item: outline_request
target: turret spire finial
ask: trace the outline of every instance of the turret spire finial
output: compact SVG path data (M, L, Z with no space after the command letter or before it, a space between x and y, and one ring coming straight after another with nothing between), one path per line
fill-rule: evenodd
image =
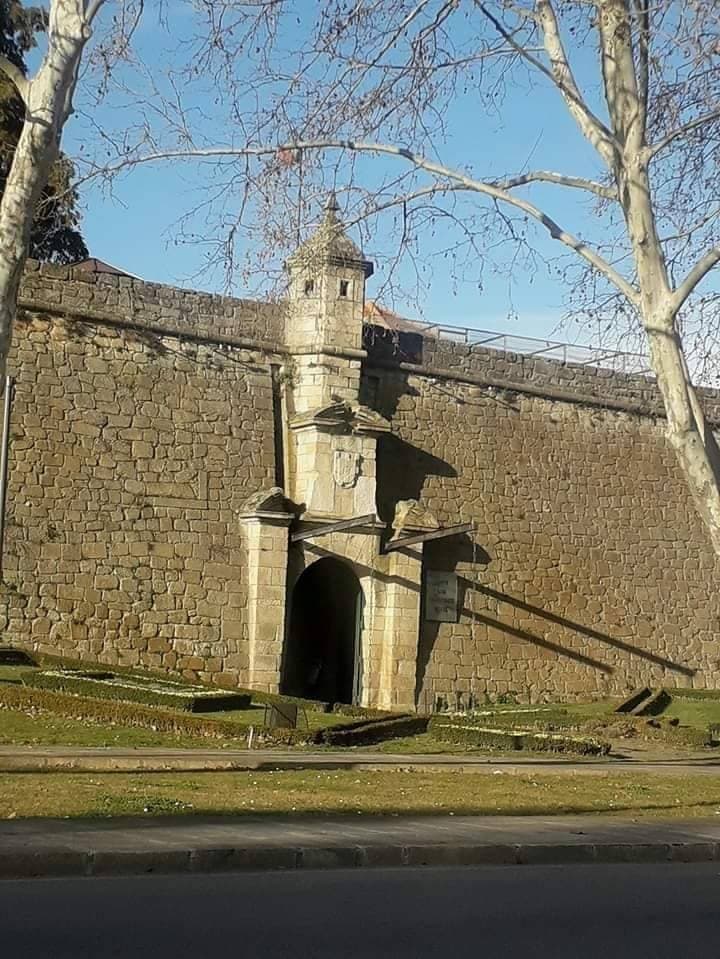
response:
M339 212L340 208L335 191L331 190L328 195L325 205L325 211L328 213L333 213L337 214Z

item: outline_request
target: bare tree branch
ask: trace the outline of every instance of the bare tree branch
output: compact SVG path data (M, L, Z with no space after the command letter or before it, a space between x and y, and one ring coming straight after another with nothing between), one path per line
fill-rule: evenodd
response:
M500 181L494 181L496 186L508 190L535 182L544 182L551 183L566 187L584 190L605 199L617 200L617 190L613 187L604 185L599 182L549 171L536 171L529 173L523 174Z
M101 173L116 172L125 167L171 159L195 159L217 157L267 156L271 154L292 154L298 151L346 150L351 152L377 154L402 158L418 169L442 177L471 191L494 199L520 210L544 227L551 237L571 249L601 273L626 296L630 303L637 306L639 302L637 290L597 252L580 239L564 229L552 218L536 205L511 193L509 188L490 182L484 182L406 149L390 144L328 139L288 143L276 147L264 146L236 148L231 147L164 151L122 160Z
M542 30L545 48L551 63L550 69L540 60L529 52L526 46L520 45L498 19L482 3L478 4L482 12L506 41L513 46L524 59L552 81L563 97L571 114L586 138L596 148L608 167L612 167L614 152L614 144L611 132L590 109L579 90L563 47L554 10L549 0L537 0L537 21Z
M720 246L719 246L707 252L705 256L700 259L693 268L682 283L678 286L673 295L675 309L679 310L696 287L715 266L720 260Z
M720 107L709 112L697 117L675 129L653 144L647 147L646 151L646 155L649 159L653 158L675 140L683 137L697 128L707 125L716 120L720 119Z
M91 26L96 16L100 9L107 0L87 0L85 11L85 21L88 26ZM142 0L139 5L141 11L143 5Z
M650 25L649 8L650 0L633 0L633 4L637 26L638 94L642 109L643 137L645 136L650 86L650 64L649 60L650 40Z

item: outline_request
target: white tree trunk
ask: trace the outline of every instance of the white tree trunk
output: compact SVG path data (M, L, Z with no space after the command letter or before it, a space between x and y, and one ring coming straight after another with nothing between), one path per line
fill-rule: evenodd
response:
M46 55L36 75L30 82L18 87L26 106L25 120L0 206L0 376L4 375L11 343L18 289L28 251L32 225L36 206L58 152L63 125L72 111L72 99L76 84L80 59L90 33L83 0L52 0L50 5Z
M712 431L707 425L701 406L690 381L678 335L673 328L659 329L656 323L650 322L648 332L651 360L666 411L668 438L676 453L687 484L710 537L715 552L720 556L720 451Z
M715 553L720 556L720 453L712 431L708 428L703 410L693 385L676 325L678 306L677 298L671 289L661 243L657 231L646 164L638 161L637 153L628 151L618 181L621 193L629 236L633 249L641 295L640 315L648 340L651 366L655 374L666 412L668 439L674 449L696 507L707 530Z
M655 374L666 412L668 438L675 451L696 507L707 530L715 552L720 556L720 453L712 431L708 428L703 410L693 385L676 325L677 315L676 297L670 287L666 266L651 204L647 168L631 162L627 165L622 189L626 192L625 212L629 235L633 248L641 294L640 316L648 339L651 366Z

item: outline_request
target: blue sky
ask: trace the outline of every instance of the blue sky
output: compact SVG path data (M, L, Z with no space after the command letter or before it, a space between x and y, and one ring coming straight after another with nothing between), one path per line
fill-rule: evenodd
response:
M194 163L174 161L135 169L115 182L111 198L94 184L82 188L83 230L91 254L148 280L212 290L222 289L222 277L203 273L203 252L198 246L177 244L173 223L196 202L204 171ZM451 138L438 152L448 165L469 167L476 175L486 177L537 167L579 174L594 172L591 153L553 90L541 84L532 90L522 85L509 90L502 109L502 122L483 116L470 98L459 99L447 117ZM564 285L540 262L535 272L523 266L514 270L512 280L507 274L507 253L485 267L482 291L475 282L454 281L442 258L430 258L429 280L423 299L422 318L439 323L507 331L522 335L588 342L588 336L571 328L557 330L563 313ZM532 195L546 204L549 213L574 232L591 228L589 205L581 194L547 186ZM150 17L138 37L140 52L146 63L157 58L158 43L168 45L178 37L168 37ZM366 254L376 262L376 275L368 284L368 296L372 298L383 278L382 238L364 244ZM81 120L68 123L62 145L71 156L79 151L88 132ZM540 253L555 256L561 251L540 234L536 241ZM409 316L418 315L416 305L398 300L392 306ZM106 107L94 116L99 124L113 120ZM440 247L452 237L441 233L427 247ZM589 63L579 65L580 77L590 82ZM173 22L173 11L169 16L171 28L180 30L184 21ZM238 285L231 291L239 296L248 292Z

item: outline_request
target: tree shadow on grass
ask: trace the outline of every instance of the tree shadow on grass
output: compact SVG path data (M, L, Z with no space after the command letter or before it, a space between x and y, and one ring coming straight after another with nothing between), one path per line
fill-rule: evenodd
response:
M495 818L537 817L544 820L565 816L593 816L611 820L624 814L673 813L665 819L676 820L688 817L689 811L717 810L720 806L720 800L704 800L680 805L668 802L622 803L601 807L584 802L569 802L557 805L536 803L498 804L479 802L473 805L447 803L441 806L419 806L415 808L390 807L378 810L359 810L350 804L322 809L297 809L290 812L245 808L229 810L196 804L193 808L178 807L177 811L168 814L166 805L153 814L151 799L147 814L142 815L129 813L118 815L99 812L91 815L69 814L60 819L55 817L29 816L0 825L0 835L5 824L13 832L39 828L48 835L72 832L74 826L103 830L130 828L150 831L154 829L185 828L189 825L227 825L230 819L249 823L274 822L289 826L320 820L341 824L390 819L434 820L443 817L483 817L486 821ZM626 820L628 827L634 824Z

